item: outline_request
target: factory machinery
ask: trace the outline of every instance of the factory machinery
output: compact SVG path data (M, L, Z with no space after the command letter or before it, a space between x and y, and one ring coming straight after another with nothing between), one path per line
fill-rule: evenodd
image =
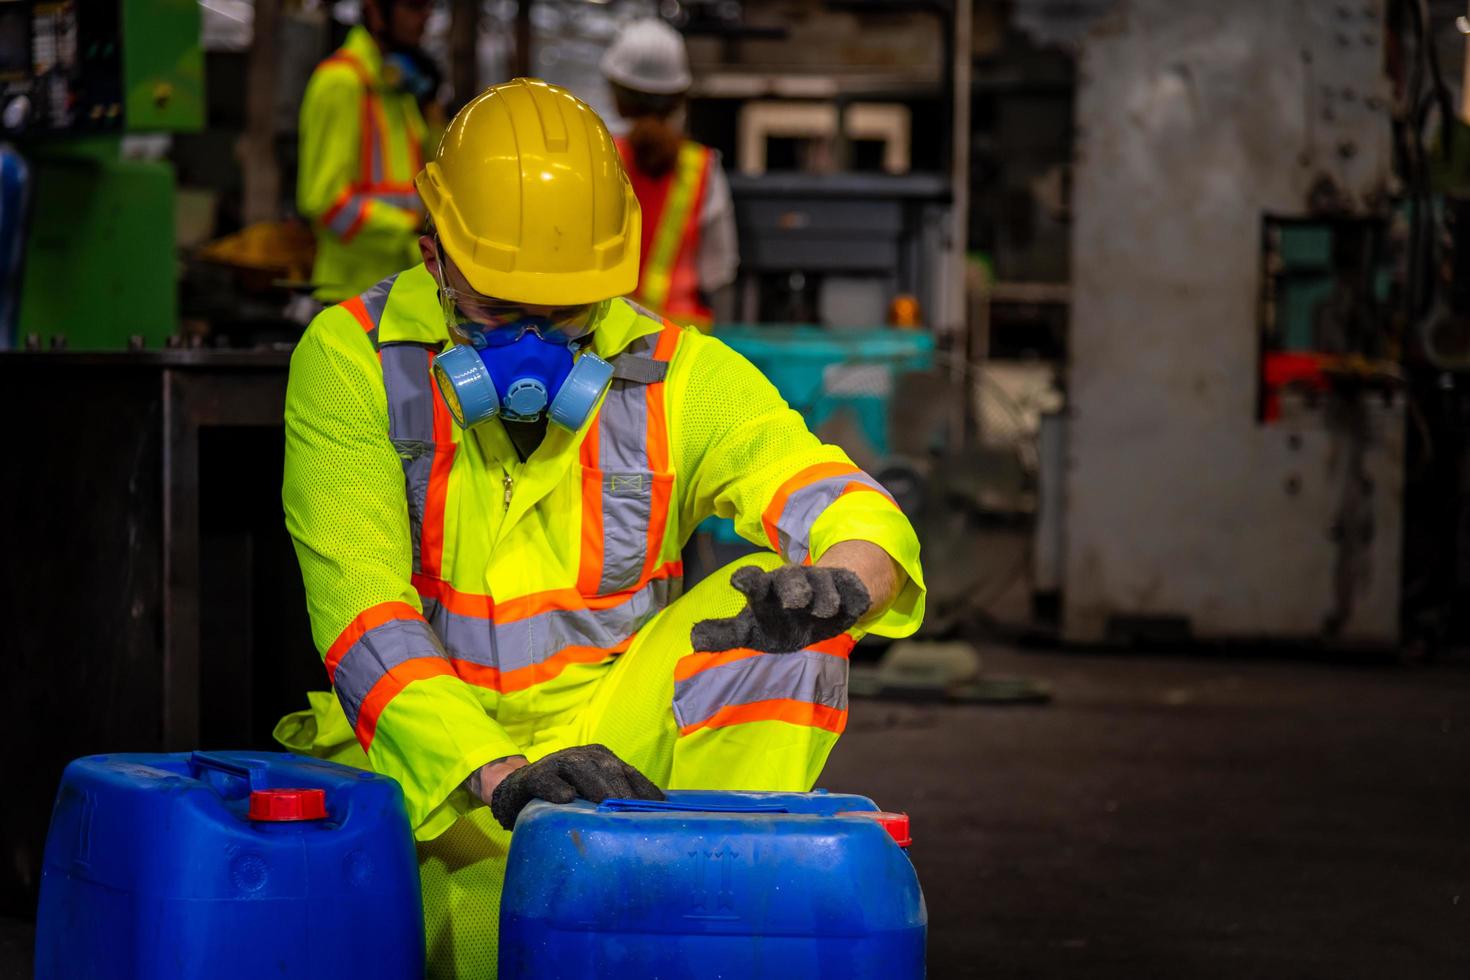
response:
M1259 0L1230 5L1133 0L1117 4L1082 42L1079 70L1067 410L1044 425L1037 587L1056 596L1061 636L1070 641L1282 640L1393 648L1405 637L1435 642L1463 629L1464 564L1465 296L1464 206L1452 194L1470 133L1456 120L1421 2L1324 4ZM1446 136L1426 146L1434 121Z

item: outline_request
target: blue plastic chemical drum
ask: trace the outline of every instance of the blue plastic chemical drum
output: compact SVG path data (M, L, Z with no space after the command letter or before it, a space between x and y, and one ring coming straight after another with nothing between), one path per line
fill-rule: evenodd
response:
M52 978L306 978L423 977L424 936L416 855L399 785L388 777L287 754L238 752L122 755L88 756L72 762L63 774L45 849L36 937L36 978Z
M674 791L665 804L630 801L554 806L535 802L522 813L512 839L501 911L500 980L607 977L650 978L834 978L896 980L923 976L927 916L917 877L904 849L879 818L874 801L855 795Z

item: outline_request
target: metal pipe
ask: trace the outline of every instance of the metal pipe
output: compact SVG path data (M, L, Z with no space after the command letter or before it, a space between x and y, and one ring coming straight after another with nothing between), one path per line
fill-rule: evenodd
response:
M965 447L970 407L969 327L966 316L966 283L965 271L968 227L971 106L971 60L973 17L973 0L956 0L953 37L952 80L953 84L951 181L952 199L950 261L945 308L938 320L941 329L952 334L951 378L957 393L949 427L950 448L957 453Z

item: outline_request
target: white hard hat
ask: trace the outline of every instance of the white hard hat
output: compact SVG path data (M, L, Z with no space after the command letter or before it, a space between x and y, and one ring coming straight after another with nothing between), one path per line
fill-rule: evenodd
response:
M687 91L692 81L685 44L680 34L660 19L642 19L634 22L622 30L600 62L601 71L611 81L632 91L657 95L674 95Z

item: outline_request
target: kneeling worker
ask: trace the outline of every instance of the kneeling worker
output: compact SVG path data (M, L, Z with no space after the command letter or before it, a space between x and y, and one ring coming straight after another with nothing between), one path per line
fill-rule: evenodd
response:
M313 693L311 710L284 718L276 734L289 748L372 768L401 782L419 845L432 975L493 975L500 891L510 830L527 801L661 796L658 787L808 790L847 721L847 654L863 631L905 636L922 620L923 588L915 532L886 492L836 448L821 444L760 373L716 339L663 322L620 297L637 285L641 214L606 128L589 108L558 87L523 79L490 88L455 116L437 154L415 180L433 227L420 242L423 262L318 315L293 355L286 410L285 515L302 567L314 635L336 695ZM681 596L680 551L693 527L714 512L734 519L742 535L771 549L719 572Z

